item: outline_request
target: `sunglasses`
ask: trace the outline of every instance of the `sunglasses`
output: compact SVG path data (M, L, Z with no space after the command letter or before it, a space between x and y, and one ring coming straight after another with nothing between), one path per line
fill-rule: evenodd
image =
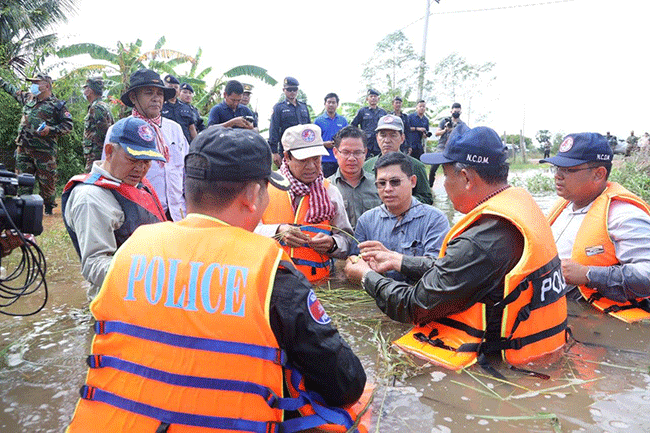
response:
M285 90L289 92L296 92L298 91L298 87L286 87Z
M387 181L385 180L379 180L375 181L375 186L376 184L377 189L383 189L385 188L387 183L389 183L391 187L395 188L400 186L402 182L403 179L399 178L392 178Z

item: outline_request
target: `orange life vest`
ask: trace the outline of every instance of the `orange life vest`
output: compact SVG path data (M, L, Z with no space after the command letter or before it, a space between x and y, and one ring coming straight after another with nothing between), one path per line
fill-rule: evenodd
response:
M302 197L295 213L293 209L289 192L280 190L269 184L268 189L270 202L262 217L262 224L295 224L312 238L318 233L332 234L330 220L324 220L317 224L307 223L306 216L309 209L309 195ZM291 258L296 268L302 272L310 282L316 283L329 277L332 261L329 256L318 253L308 246L296 248L285 245L281 242L283 248ZM326 189L329 185L329 181L324 180L323 184Z
M650 206L637 196L616 182L608 182L605 190L594 200L579 229L573 246L571 258L582 265L589 266L600 266L605 267L615 265L619 263L616 255L615 246L609 235L608 226L608 218L610 205L612 200L620 200L632 204L650 215ZM598 309L628 323L650 318L650 310L640 304L646 302L641 298L625 303L621 303L605 298L594 289L580 285L579 290L584 298ZM555 204L547 217L551 226L570 202L561 198Z
M286 355L278 346L269 321L269 305L276 271L281 260L289 262L289 258L274 241L209 217L193 214L181 222L140 227L123 245L113 260L102 289L91 304L91 310L96 320L92 351L88 359L89 369L68 433L81 432L165 432L248 431L264 433L283 431L289 432L324 425L330 420L339 421L341 409L323 407L317 415L283 421L283 410L297 410L316 399L317 393L301 394L296 398L282 397Z
M497 341L485 341L488 318L485 303L479 302L462 312L414 328L407 334L393 343L399 347L415 355L447 368L457 370L475 363L480 353L501 351L503 358L510 364L522 364L563 347L566 341L567 312L566 307L566 288L551 231L541 211L528 192L520 188L509 188L475 208L456 224L446 236L439 256L444 257L448 242L459 235L484 215L493 215L509 220L524 236L524 246L521 259L504 278L504 299L492 307L494 314L502 310L501 339Z

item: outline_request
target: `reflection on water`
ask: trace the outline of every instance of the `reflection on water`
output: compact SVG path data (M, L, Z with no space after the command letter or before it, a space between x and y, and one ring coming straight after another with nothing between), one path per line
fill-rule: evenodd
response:
M380 432L579 432L650 431L650 377L648 373L650 345L650 324L627 324L603 315L577 301L569 301L571 329L577 342L563 353L528 366L530 370L547 374L552 378L546 381L509 370L502 364L496 365L509 382L496 381L477 366L460 373L425 365L388 348L390 342L406 332L409 326L393 322L382 314L369 298L343 280L340 273L328 285L318 289L319 295L345 338L360 356L370 378L377 386L373 408L374 418ZM50 282L51 298L45 309L38 316L22 318L0 317L0 432L62 432L71 418L86 371L84 359L89 351L92 321L85 300L85 288L69 244L67 252L58 247L45 251L49 263L65 270L53 274ZM434 187L436 203L454 222L458 219L440 183ZM534 197L546 211L556 198L552 193Z

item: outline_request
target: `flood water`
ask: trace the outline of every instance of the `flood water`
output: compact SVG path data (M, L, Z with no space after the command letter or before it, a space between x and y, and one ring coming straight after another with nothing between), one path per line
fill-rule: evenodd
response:
M530 370L550 375L548 381L506 369L503 364L496 364L498 370L507 378L506 382L496 380L477 365L459 373L423 364L389 348L390 342L404 334L410 327L386 318L360 289L343 281L339 273L328 286L320 287L317 292L343 335L361 358L370 380L376 384L372 432L650 432L650 324L641 323L630 325L604 315L578 301L569 301L569 324L577 341L562 353L529 366ZM49 299L45 308L35 316L16 318L0 315L0 433L42 432L62 432L70 420L86 373L85 357L89 353L92 321L85 296L85 283L81 277L76 256L62 226L60 214L45 218L46 229L55 232L54 240L41 245L48 260ZM436 204L454 220L460 218L453 211L439 182L434 187ZM542 208L547 209L555 198L553 193L535 197ZM38 299L20 306L25 309L38 305Z

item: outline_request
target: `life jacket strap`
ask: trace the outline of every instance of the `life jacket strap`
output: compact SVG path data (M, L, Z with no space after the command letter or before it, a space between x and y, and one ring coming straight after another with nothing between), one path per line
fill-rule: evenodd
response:
M170 333L166 332L117 321L96 321L94 328L96 335L102 335L112 333L117 333L164 344L171 346L191 349L202 350L219 353L242 355L248 356L273 362L284 367L287 361L286 354L283 350L258 345L188 336Z
M604 313L616 312L633 309L640 309L647 312L650 312L650 302L647 298L640 300L629 300L629 305L612 305L608 307L603 310Z

